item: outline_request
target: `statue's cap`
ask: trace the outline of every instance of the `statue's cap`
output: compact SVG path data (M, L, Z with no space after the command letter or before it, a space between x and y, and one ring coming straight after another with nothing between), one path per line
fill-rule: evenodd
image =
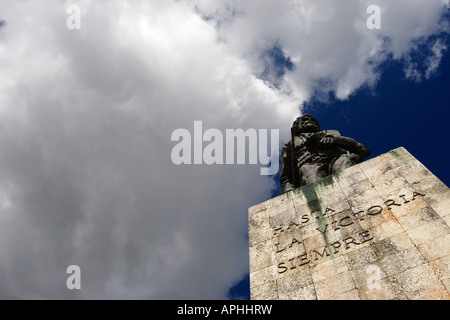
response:
M307 118L311 119L312 121L316 123L316 124L320 131L320 126L316 118L313 116L309 114L304 114L300 116L294 121L292 128L292 130L297 131L298 128L298 124L302 119Z
M304 114L298 117L297 118L294 122L294 124L298 123L301 119L305 118L309 118L311 119L319 125L318 120L313 116L309 114Z
M316 121L318 120L313 116L309 114L304 114L300 116L296 119L309 118L311 118L315 120Z

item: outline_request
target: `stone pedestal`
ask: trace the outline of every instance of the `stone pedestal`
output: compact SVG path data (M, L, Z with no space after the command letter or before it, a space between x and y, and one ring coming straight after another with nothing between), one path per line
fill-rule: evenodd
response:
M249 242L251 299L450 299L450 190L424 166L403 148L399 148L333 175L249 208Z

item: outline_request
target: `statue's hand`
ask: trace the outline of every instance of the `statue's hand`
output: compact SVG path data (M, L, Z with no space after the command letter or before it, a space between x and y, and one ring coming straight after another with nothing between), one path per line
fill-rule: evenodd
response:
M283 193L285 193L291 191L295 189L295 186L292 184L290 183L285 184L283 187L282 185Z
M350 157L354 163L360 163L362 162L362 158L358 155L354 153L352 153L351 152Z

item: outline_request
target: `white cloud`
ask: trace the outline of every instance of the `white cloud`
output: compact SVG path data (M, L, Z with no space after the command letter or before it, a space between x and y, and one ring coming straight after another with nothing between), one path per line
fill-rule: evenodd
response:
M299 97L310 96L320 80L325 79L331 80L332 86L326 88L335 92L338 98L345 99L359 87L365 85L374 86L379 78L377 67L391 55L395 59L399 60L415 48L418 42L425 41L430 35L449 31L448 24L440 19L446 6L439 0L425 2L418 0L388 1L384 0L376 1L381 10L381 30L369 30L366 26L366 20L370 15L366 13L367 7L376 2L370 1L354 1L350 0L338 1L325 0L321 1L308 0L290 1L263 1L251 0L234 3L230 1L216 2L215 8L207 1L196 1L199 11L203 8L206 16L214 17L214 11L220 16L231 3L235 5L237 14L225 24L219 24L218 30L222 39L239 54L245 56L254 69L261 68L260 52L279 42L288 56L295 57L295 70L285 76L285 86L292 95L298 94Z
M247 273L248 249L245 236L248 207L267 198L275 182L259 173L260 166L175 166L170 161L172 131L178 128L193 130L193 120L202 120L205 128L281 128L280 139L286 141L292 119L299 114L298 106L309 98L319 83L328 83L326 90L334 90L339 98L345 99L363 84L375 85L379 76L376 68L391 54L398 60L409 53L415 41L443 30L439 19L443 6L441 1L413 1L379 2L382 9L382 30L376 33L365 28L367 1L283 1L87 1L21 1L3 0L0 6L0 64L2 78L0 88L0 298L225 298L229 286ZM277 43L296 68L286 72L277 90L257 77L265 69L263 54ZM73 264L80 265L82 273L81 291L73 292L66 289L66 267ZM81 30L67 30L65 7L74 3L82 8ZM436 43L428 64L430 76L435 71L445 50L444 42Z
M433 77L436 73L438 69L445 52L447 51L447 45L442 42L444 41L440 38L430 42L420 44L425 47L420 53L422 53L419 59L415 59L408 54L404 58L404 70L406 78L412 81L419 82L423 81L425 79L427 80ZM423 54L424 51L427 54Z
M438 39L433 45L431 49L432 55L429 55L426 60L426 65L425 78L429 80L432 76L437 70L446 50L447 50L447 45L443 44L441 39Z

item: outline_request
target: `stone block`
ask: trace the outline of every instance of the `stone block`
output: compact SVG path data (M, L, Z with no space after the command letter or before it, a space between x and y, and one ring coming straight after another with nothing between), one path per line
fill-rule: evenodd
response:
M390 281L386 278L382 278L382 279L375 281L370 285L364 285L359 288L359 295L361 298L361 300L392 300L398 297Z
M314 283L315 285L317 296L319 300L328 300L330 299L335 300L339 300L339 296L353 290L352 296L356 287L350 272L345 272L343 273L335 274L328 278ZM350 294L346 294L345 299L346 301L349 295Z
M331 299L337 300L348 299L449 299L450 279L450 190L404 148L398 148L389 152L308 185L289 192L249 208L249 246L251 299L294 299L298 300Z

